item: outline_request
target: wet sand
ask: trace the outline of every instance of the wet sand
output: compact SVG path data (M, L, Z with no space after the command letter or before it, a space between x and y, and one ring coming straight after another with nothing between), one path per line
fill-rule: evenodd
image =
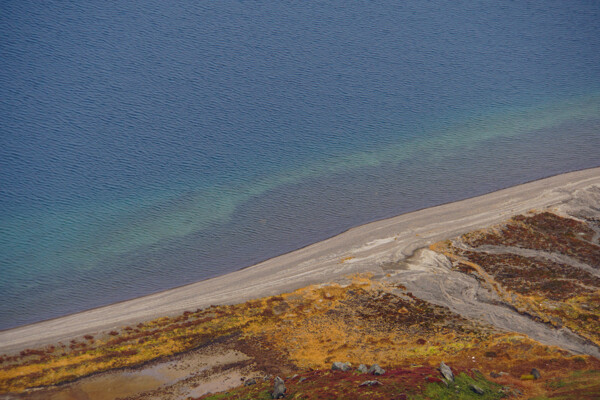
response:
M372 272L378 275L384 274L387 265L405 260L418 249L438 241L501 222L513 215L536 209L558 206L572 198L576 191L600 184L600 167L565 174L520 185L474 198L417 211L356 227L334 237L233 273L151 295L55 319L0 332L0 353L11 353L24 348L65 340L85 334L117 328L124 325L214 305L239 303L250 299L287 292L312 284L334 281L356 272Z

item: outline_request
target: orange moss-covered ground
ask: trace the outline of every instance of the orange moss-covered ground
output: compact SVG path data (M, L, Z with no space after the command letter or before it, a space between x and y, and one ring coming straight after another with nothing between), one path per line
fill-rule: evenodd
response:
M289 387L295 398L395 398L404 398L431 398L442 387L435 369L443 360L458 373L463 372L464 383L475 382L489 389L489 399L513 389L529 397L558 398L575 394L580 398L592 398L600 384L600 360L586 356L574 356L561 349L543 345L523 335L498 331L490 326L463 318L447 309L416 298L402 286L374 281L367 276L356 276L349 286L334 284L307 287L291 293L254 300L239 305L214 307L162 318L114 331L84 336L72 342L0 356L0 393L25 391L29 388L57 384L111 369L137 365L219 342L250 357L257 370L267 374L298 377L290 380ZM456 240L438 243L431 248L452 258L456 270L476 276L515 308L535 318L557 325L564 325L595 342L600 343L598 319L600 315L599 279L591 273L548 259L506 253L492 254L481 250L483 246L510 246L563 254L597 268L600 257L600 247L593 242L594 232L583 222L544 213L532 216L519 216L498 228L474 232ZM384 385L360 389L357 382L375 378L352 373L332 373L329 369L333 361L349 362L354 365L378 363L390 373L378 378ZM259 379L256 386L239 388L227 394L216 395L209 398L264 398L272 381ZM541 370L542 379L534 381L522 380L534 368ZM492 373L505 372L501 377L489 378Z
M506 371L524 392L535 393L541 390L538 383L522 383L518 377L536 367L547 377L558 376L566 371L600 369L600 362L590 357L573 357L563 350L542 345L524 336L497 332L492 328L469 321L442 307L433 305L416 298L400 287L382 284L358 278L349 286L332 285L305 288L292 293L265 298L234 306L213 307L173 318L162 318L117 332L109 332L97 338L88 337L70 344L28 351L14 357L4 357L0 377L2 391L21 391L27 388L58 383L100 371L128 365L137 365L154 358L221 340L250 356L265 373L286 374L329 368L332 361L349 361L355 365L377 363L390 370L418 365L431 369L443 360L460 372L476 368L484 374Z
M415 298L398 287L389 287L363 279L356 279L352 285L344 287L337 285L305 288L292 293L257 300L234 306L224 306L189 312L175 318L162 318L143 324L106 333L95 338L89 335L78 340L41 349L28 349L15 356L3 356L0 372L0 391L20 391L27 388L59 383L101 371L140 364L153 359L199 347L220 339L226 339L244 352L263 356L262 364L267 369L274 365L289 369L324 368L334 360L341 359L355 362L391 364L405 362L419 361L424 357L435 357L476 347L479 342L496 335L491 328L478 326L447 310Z

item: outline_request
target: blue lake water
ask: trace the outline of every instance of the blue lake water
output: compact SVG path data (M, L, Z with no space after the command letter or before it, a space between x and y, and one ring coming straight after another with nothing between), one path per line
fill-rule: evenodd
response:
M600 165L600 1L495 2L203 2L126 1L114 3L67 1L3 1L0 5L0 330L123 300L230 272L331 236L358 224L472 196L555 174Z

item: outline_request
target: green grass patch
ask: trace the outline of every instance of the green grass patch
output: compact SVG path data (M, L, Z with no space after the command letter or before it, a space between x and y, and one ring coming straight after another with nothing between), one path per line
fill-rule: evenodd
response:
M436 383L427 384L423 393L411 397L411 399L418 400L434 399L447 400L457 400L470 399L487 400L500 399L506 396L501 391L502 386L487 380L481 375L477 375L474 379L463 372L454 378L456 379L454 383L449 383L448 388L444 384ZM482 395L476 393L471 389L471 385L475 385L484 390L484 394Z

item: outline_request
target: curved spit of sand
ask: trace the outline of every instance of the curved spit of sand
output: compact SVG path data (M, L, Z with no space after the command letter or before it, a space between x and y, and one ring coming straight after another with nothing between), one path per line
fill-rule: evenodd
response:
M178 288L83 312L0 332L0 353L13 352L28 347L69 339L83 334L116 328L124 325L214 305L239 303L250 299L287 292L312 284L329 282L353 273L369 271L381 273L384 266L406 259L416 250L432 243L501 222L513 215L531 210L560 205L571 199L576 191L600 184L600 167L560 175L524 184L477 197L426 209L359 226L336 236L290 253L273 258L243 270Z

